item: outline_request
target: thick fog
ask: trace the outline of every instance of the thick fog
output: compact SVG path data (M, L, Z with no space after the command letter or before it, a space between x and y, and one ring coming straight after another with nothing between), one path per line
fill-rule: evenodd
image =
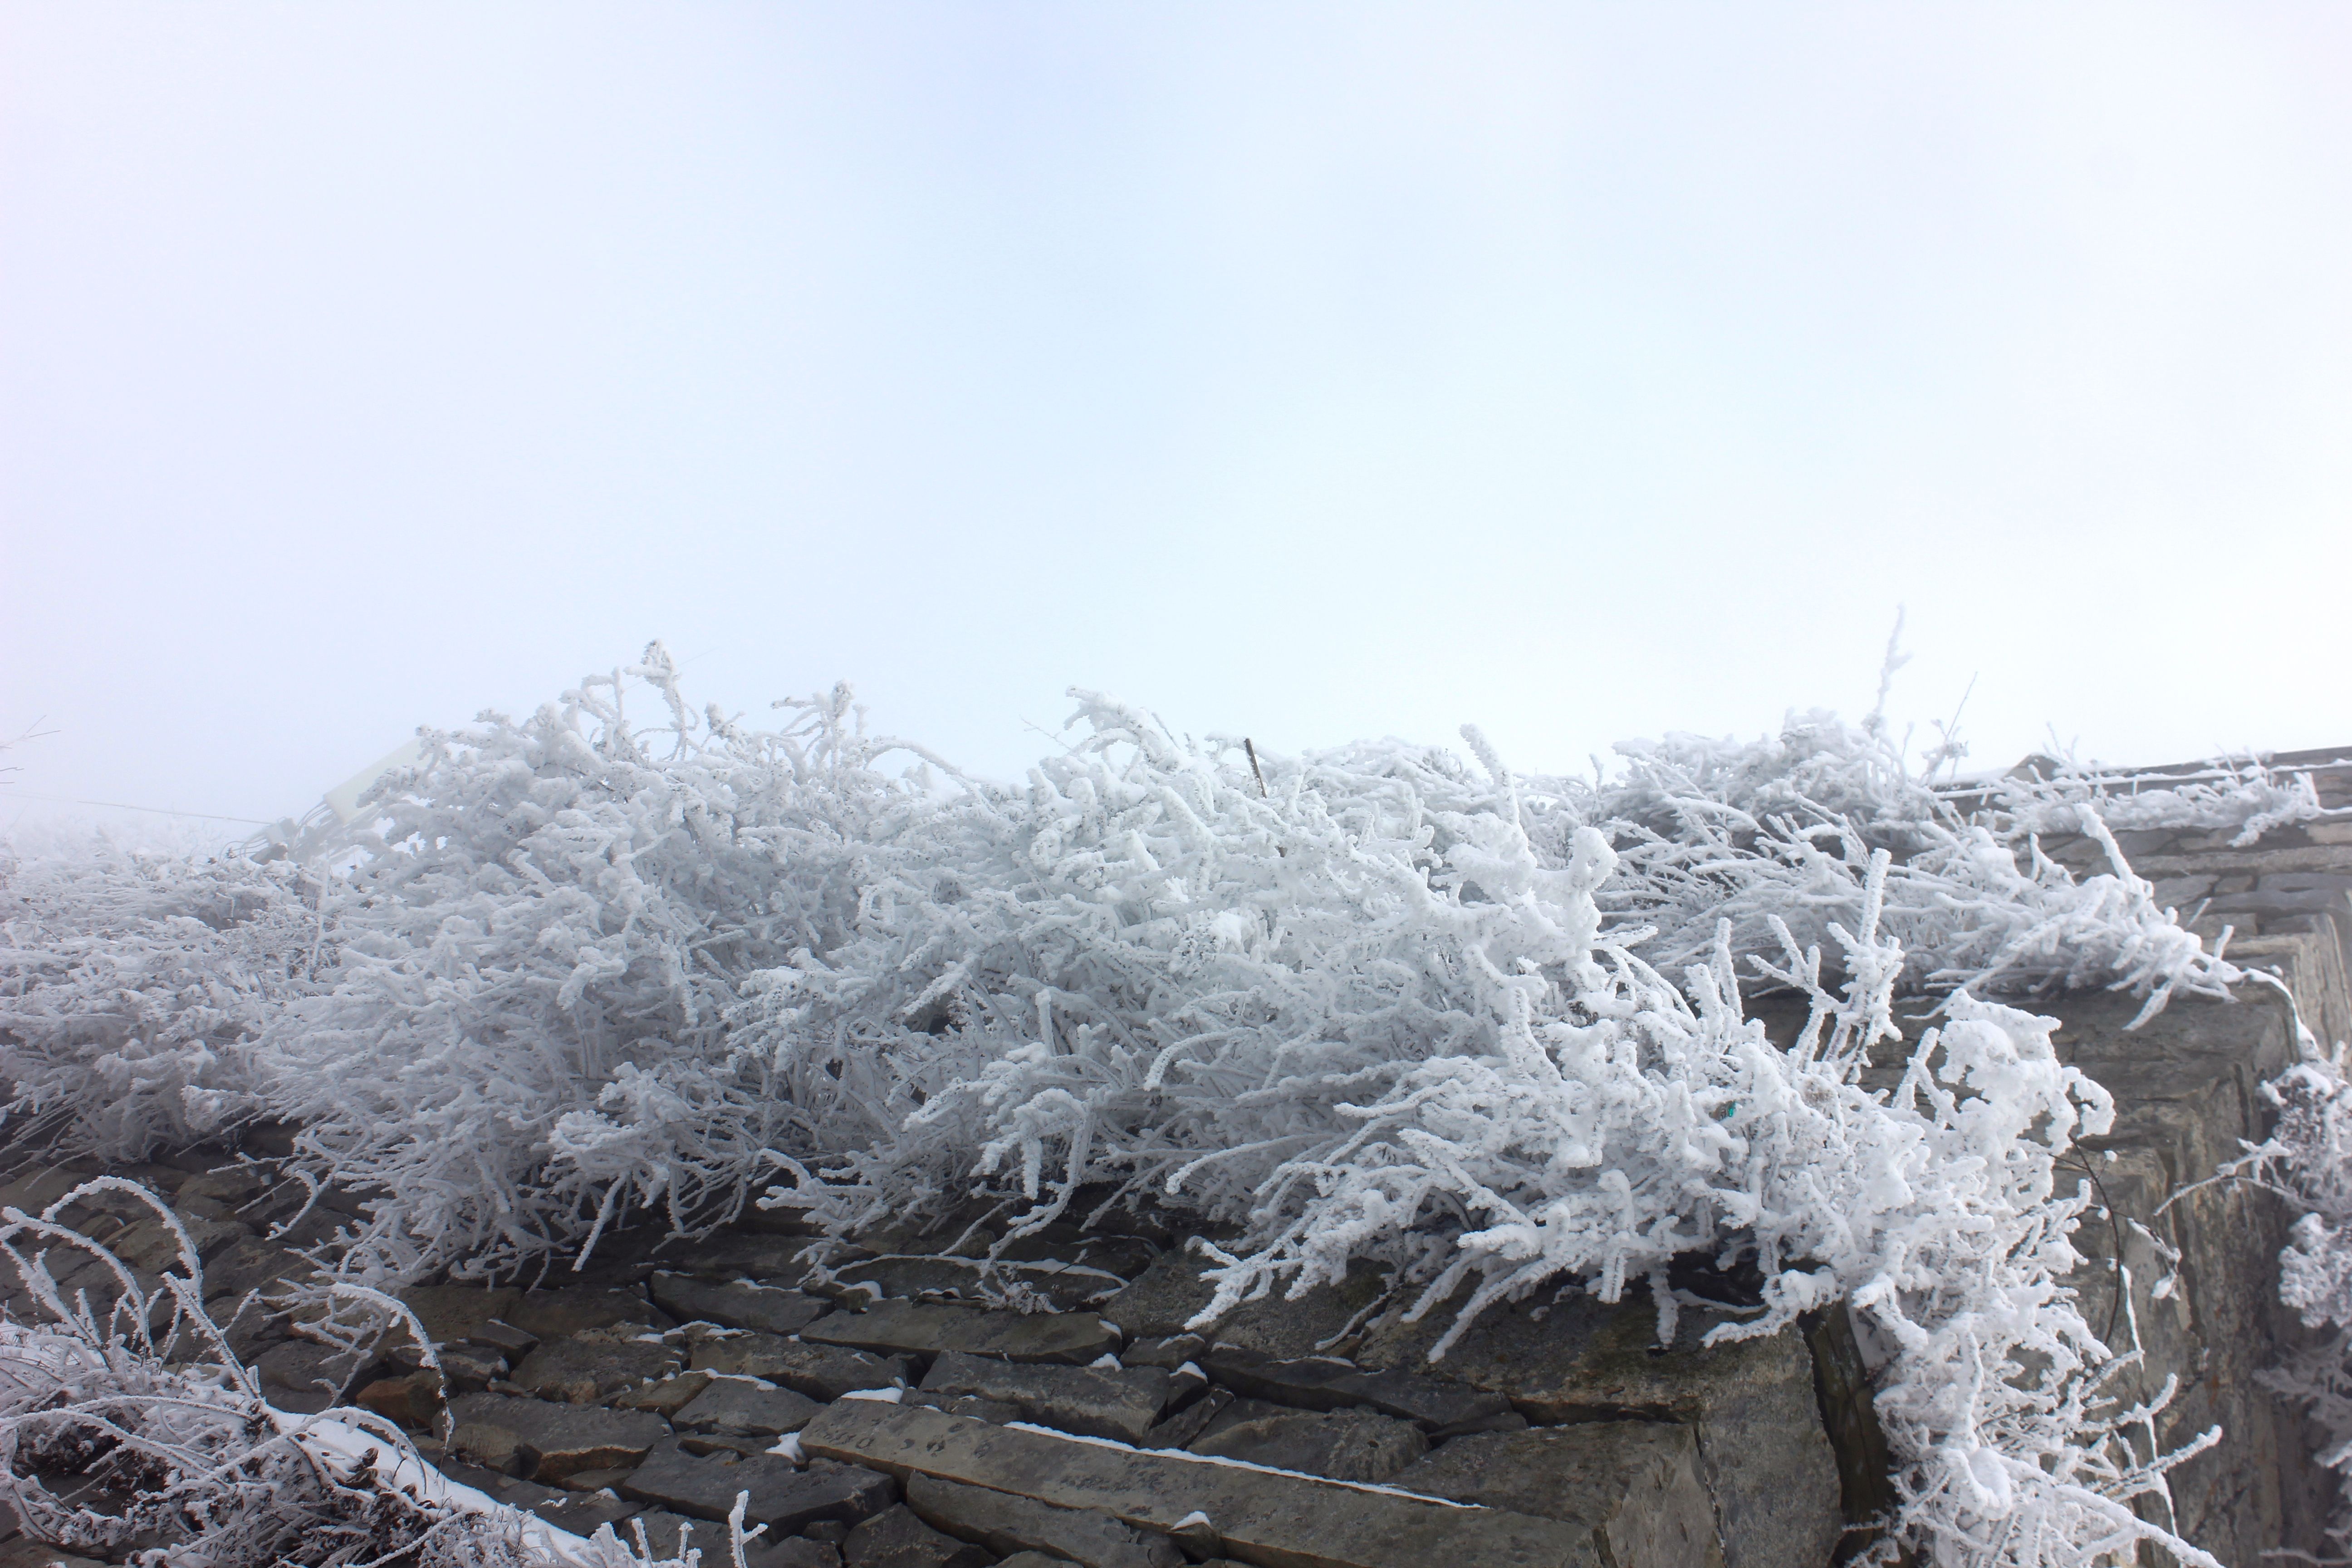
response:
M70 5L0 10L0 729L14 736L0 826L109 802L252 820L295 813L425 723L530 708L663 637L697 697L744 710L850 679L883 727L984 773L1010 773L1052 745L1076 683L1285 751L1384 732L1444 741L1473 721L1519 766L1568 769L1626 735L1763 732L1790 706L1868 710L1898 605L1913 651L1890 710L1960 722L1980 764L2058 740L2123 763L2352 741L2341 606L2352 519L2352 16L2325 6L1898 7Z

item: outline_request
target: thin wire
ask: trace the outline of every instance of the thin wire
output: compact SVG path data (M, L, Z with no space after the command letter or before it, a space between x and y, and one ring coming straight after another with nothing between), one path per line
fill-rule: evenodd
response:
M25 799L122 809L184 817L231 822L257 826L271 826L268 820L173 810L138 805L122 803L60 796L0 787L0 798Z

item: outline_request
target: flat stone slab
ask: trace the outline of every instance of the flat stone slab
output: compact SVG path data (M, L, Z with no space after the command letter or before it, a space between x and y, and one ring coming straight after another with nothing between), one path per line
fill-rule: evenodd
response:
M792 1335L833 1310L831 1302L801 1292L740 1282L717 1283L683 1273L656 1272L649 1282L654 1300L679 1322L700 1321L784 1336Z
M1428 1452L1428 1440L1414 1424L1372 1412L1338 1411L1334 1412L1292 1412L1235 1423L1190 1445L1192 1452L1349 1481L1385 1482Z
M807 1271L809 1265L799 1256L813 1244L813 1237L734 1234L716 1236L660 1253L658 1262L664 1269L727 1280L752 1279L772 1285L793 1286Z
M844 1543L841 1555L848 1568L990 1568L992 1555L982 1549L934 1530L904 1505L893 1507L855 1527Z
M1131 1339L1196 1333L1212 1342L1223 1342L1279 1358L1300 1358L1335 1349L1353 1353L1341 1337L1388 1287L1388 1275L1369 1263L1358 1261L1340 1286L1318 1286L1295 1301L1276 1291L1260 1300L1241 1303L1212 1325L1190 1328L1191 1320L1207 1307L1214 1288L1200 1276L1213 1262L1173 1248L1158 1258L1128 1287L1098 1303L1096 1309Z
M1082 1366L1120 1348L1118 1330L1091 1312L1029 1314L899 1301L882 1301L862 1312L837 1312L802 1331L802 1339L874 1352L934 1356L950 1352L999 1356L1013 1361Z
M582 1405L594 1404L612 1394L667 1378L681 1369L681 1354L661 1343L562 1339L544 1343L530 1353L513 1372L512 1382L539 1397Z
M337 1405L370 1357L355 1355L306 1340L288 1340L261 1353L253 1363L268 1401L278 1408L296 1414L317 1414Z
M545 1342L623 1324L635 1324L659 1331L674 1327L676 1322L638 1291L622 1288L572 1287L548 1290L534 1290L525 1293L506 1310L489 1315Z
M1728 1568L1778 1568L1826 1562L1844 1526L1837 1462L1822 1424L1811 1355L1794 1327L1770 1337L1706 1348L1696 1342L1721 1319L1705 1310L1685 1310L1675 1346L1654 1352L1655 1311L1644 1299L1612 1305L1575 1293L1558 1303L1497 1303L1475 1320L1440 1363L1427 1363L1426 1350L1448 1327L1460 1297L1411 1325L1385 1317L1367 1330L1354 1356L1360 1363L1440 1372L1508 1398L1521 1413L1545 1425L1624 1417L1680 1422L1696 1428L1701 1479L1714 1502Z
M436 1344L467 1342L487 1322L518 1308L522 1299L522 1290L510 1288L487 1289L479 1285L450 1284L411 1288L400 1293L400 1298L415 1313Z
M743 1374L772 1381L815 1399L831 1401L847 1393L913 1383L918 1368L910 1358L877 1355L840 1346L788 1340L762 1334L750 1333L702 1340L692 1349L690 1365L694 1370Z
M937 1530L983 1545L996 1553L1040 1552L1088 1568L1182 1568L1182 1554L1164 1536L1139 1531L1099 1510L1060 1508L1028 1498L912 1473L904 1483L907 1506Z
M1343 1360L1321 1357L1277 1359L1228 1344L1217 1344L1195 1359L1211 1378L1235 1393L1306 1409L1327 1411L1366 1405L1389 1415L1417 1422L1432 1428L1457 1426L1501 1415L1512 1408L1509 1399L1502 1394L1404 1371L1363 1371Z
M669 1434L667 1423L649 1413L615 1411L499 1394L463 1394L451 1403L452 1447L474 1455L489 1468L550 1485L583 1471L634 1466Z
M918 1474L1003 1491L1066 1508L1098 1510L1134 1526L1165 1533L1197 1511L1205 1514L1223 1552L1266 1568L1393 1568L1402 1563L1443 1563L1451 1568L1601 1568L1587 1529L1514 1512L1454 1506L1428 1498L1262 1470L1232 1463L988 1425L923 1407L845 1400L827 1408L800 1435L803 1452L885 1469L904 1481Z
M1107 1369L1079 1366L1024 1364L951 1352L940 1355L919 1386L928 1394L967 1396L1019 1407L1025 1419L1069 1432L1136 1444L1157 1422L1169 1395L1170 1374L1159 1368Z
M771 1536L796 1534L822 1520L855 1525L893 1505L898 1489L889 1477L849 1464L813 1463L803 1471L782 1457L763 1454L742 1456L729 1463L688 1453L674 1438L656 1446L619 1489L624 1497L695 1519L725 1521L740 1491L748 1493L746 1521L767 1523Z
M1692 1428L1677 1424L1615 1420L1456 1438L1395 1476L1394 1483L1405 1489L1590 1525L1601 1532L1614 1568L1720 1568L1724 1556L1708 1496L1699 1479L1697 1445ZM1754 1440L1769 1442L1772 1435L1758 1433Z
M649 1411L667 1419L698 1397L715 1380L708 1372L688 1371L651 1385L635 1388L616 1395L607 1402L614 1408Z
M789 1388L764 1389L739 1381L718 1380L670 1418L678 1428L737 1436L775 1436L800 1430L824 1405Z

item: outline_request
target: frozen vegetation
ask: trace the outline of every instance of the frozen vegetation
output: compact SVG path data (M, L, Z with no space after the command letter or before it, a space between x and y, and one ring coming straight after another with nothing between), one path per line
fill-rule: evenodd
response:
M1937 789L1885 728L1812 712L1749 744L1678 737L1622 747L1616 773L1587 779L1515 775L1473 730L1455 751L1387 741L1303 754L1171 732L1147 712L1080 692L1072 743L1013 784L971 779L915 744L867 735L847 691L782 704L772 728L690 708L659 647L531 715L425 735L422 759L380 783L355 826L304 832L262 856L152 855L98 842L0 861L0 1072L17 1088L11 1118L120 1160L261 1117L300 1124L299 1172L383 1194L336 1268L350 1289L390 1287L436 1270L528 1278L581 1260L619 1222L707 1228L757 1203L801 1209L837 1230L992 1195L1030 1228L1144 1201L1230 1228L1211 1315L1265 1291L1300 1291L1373 1259L1463 1323L1492 1302L1577 1282L1608 1300L1645 1281L1671 1335L1677 1255L1761 1271L1763 1310L1716 1335L1763 1334L1843 1297L1891 1365L1878 1404L1898 1461L1899 1539L1934 1563L2079 1564L2147 1539L2208 1563L2131 1507L2165 1485L2153 1415L2101 1397L2129 1347L2095 1335L2063 1283L2086 1195L2057 1164L2112 1115L2104 1090L2056 1060L2032 999L2077 986L2221 996L2244 977L2156 905L2112 832L2180 823L2243 834L2320 814L2307 784L2264 774L2118 794L2075 769ZM187 1390L187 1452L291 1454L226 1355L182 1372L87 1324L9 1331L11 1412L35 1408L58 1377L104 1401L168 1380ZM2311 1205L2287 1281L2315 1321L2347 1320L2339 1068L2318 1051L2283 1090L2295 1110L2263 1169ZM1785 1047L1743 1005L1764 990L1793 994L1810 1016ZM2077 877L2041 851L2043 834L2088 835L2108 863ZM2352 1439L2341 1356L2289 1374L2319 1381ZM541 1549L459 1531L484 1563ZM1934 1025L1904 1046L1896 1005ZM1873 1059L1897 1086L1864 1089Z

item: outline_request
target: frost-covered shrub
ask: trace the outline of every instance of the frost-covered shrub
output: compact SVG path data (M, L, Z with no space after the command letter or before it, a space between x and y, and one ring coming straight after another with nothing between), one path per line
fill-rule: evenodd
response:
M1426 1311L1579 1282L1612 1300L1683 1253L1757 1264L1767 1282L1756 1332L1846 1295L1897 1348L1882 1405L1905 1468L1902 1536L1951 1560L2067 1563L2159 1533L2130 1518L2129 1499L2161 1487L2162 1462L2134 1456L2096 1389L2116 1361L2082 1324L2063 1285L2080 1194L2057 1191L2054 1165L2104 1100L2053 1061L2044 1024L1992 999L2084 985L2221 994L2239 977L2158 908L2106 829L2107 795L2075 777L2004 782L1972 816L1909 772L1882 729L1811 715L1752 745L1677 739L1630 748L1615 779L1515 777L1472 731L1470 754L1385 742L1296 756L1173 735L1147 712L1080 693L1079 737L1014 785L971 780L904 743L866 738L846 692L793 705L776 731L691 712L657 647L630 672L665 700L666 722L633 728L616 675L531 716L424 736L421 759L376 787L362 832L301 845L310 955L209 1060L175 1041L181 1081L302 1122L304 1166L380 1194L347 1272L511 1271L583 1249L633 1211L680 1229L729 1218L758 1189L843 1230L994 1194L1031 1230L1088 1201L1147 1197L1240 1227L1219 1263L1219 1303L1334 1278L1355 1258L1388 1263ZM1885 1101L1858 1085L1897 994L1941 995L1943 1021ZM48 1022L39 1046L0 1027L1 1070L54 1077L50 1105L100 1092L90 1050ZM87 982L8 928L25 1017L77 1018ZM1742 1013L1741 988L1791 987L1814 1004L1805 1037L1783 1049ZM2080 878L2039 852L2034 835L2064 830L2105 844L2107 868ZM2194 808L2239 821L2310 805L2219 793Z
M108 1159L139 1159L159 1145L184 1145L259 1109L263 1094L249 1056L255 1041L293 998L313 990L333 956L320 921L319 878L286 860L264 865L240 856L173 853L127 847L104 837L21 851L0 844L0 1046L16 1096L6 1113L12 1121L66 1121L69 1142Z
M129 1183L101 1178L66 1194L39 1216L0 1210L0 1252L32 1300L31 1321L0 1317L0 1496L32 1537L73 1551L123 1556L145 1568L331 1568L395 1561L423 1568L696 1568L694 1558L660 1560L625 1549L606 1527L593 1542L567 1536L440 1479L394 1425L359 1408L297 1417L273 1409L202 1305L203 1272L184 1233L177 1268L144 1282L105 1248L59 1223L58 1215L94 1191L134 1194L151 1205L162 1224L179 1229L168 1205ZM50 1264L59 1258L105 1266L97 1308L88 1284L64 1294ZM740 1563L740 1506L730 1562Z

